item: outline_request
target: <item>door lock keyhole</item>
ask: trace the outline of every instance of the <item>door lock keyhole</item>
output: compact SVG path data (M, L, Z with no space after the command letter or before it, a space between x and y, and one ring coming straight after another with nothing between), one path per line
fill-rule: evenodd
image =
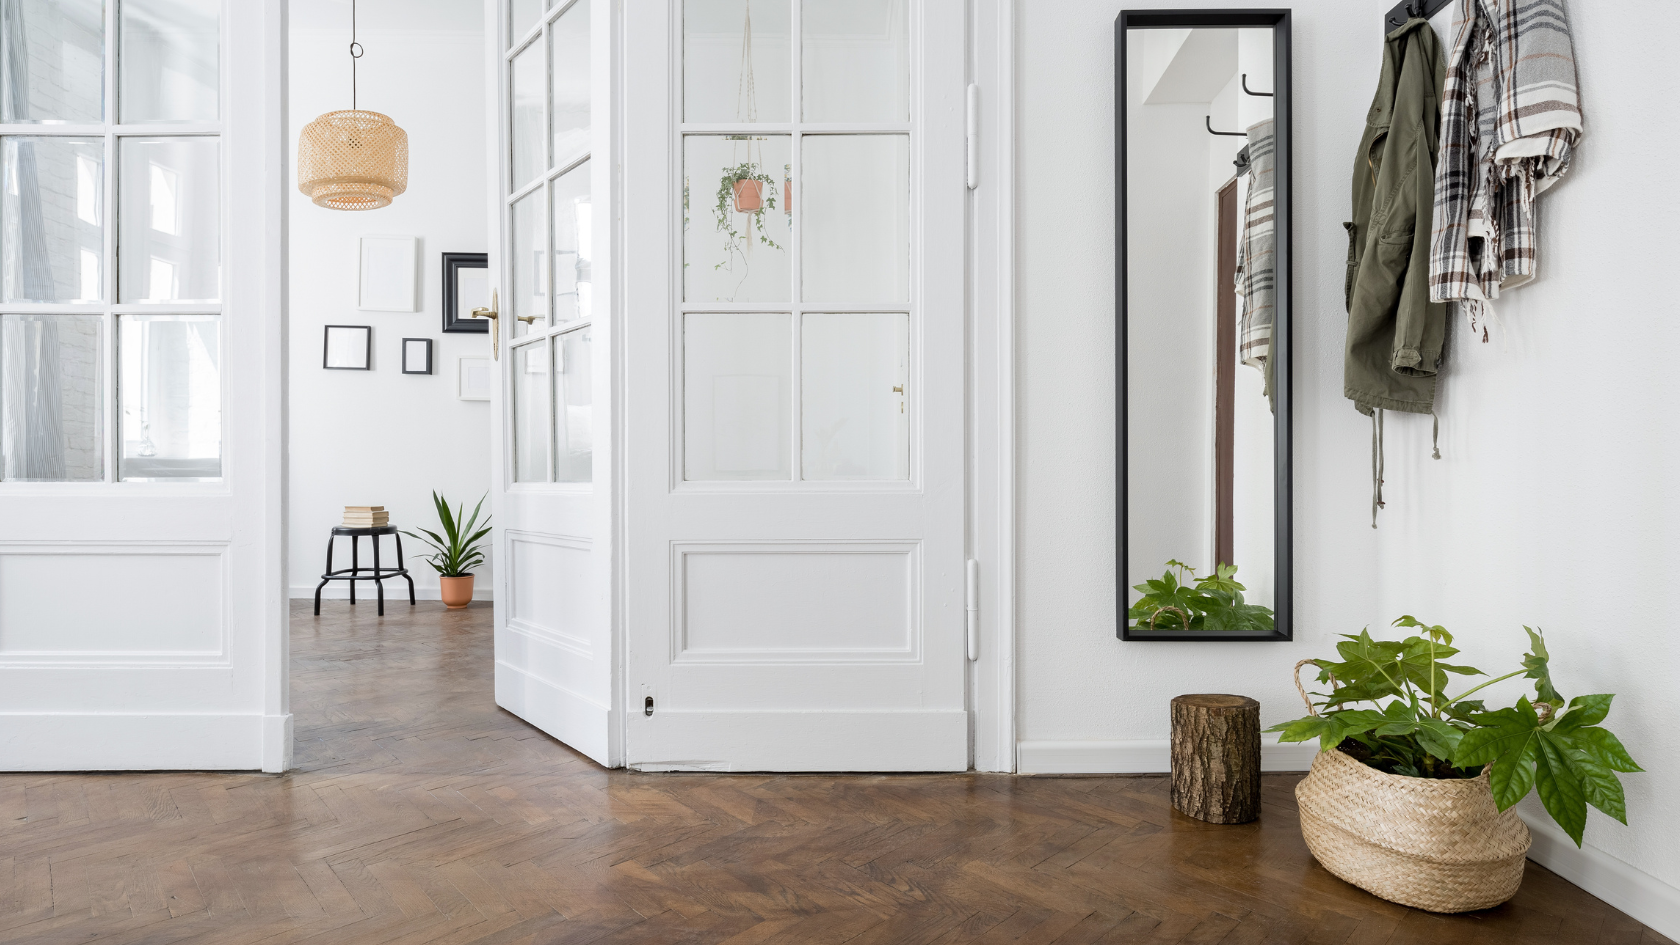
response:
M654 714L654 698L650 695L645 697L644 706L644 715L650 717Z

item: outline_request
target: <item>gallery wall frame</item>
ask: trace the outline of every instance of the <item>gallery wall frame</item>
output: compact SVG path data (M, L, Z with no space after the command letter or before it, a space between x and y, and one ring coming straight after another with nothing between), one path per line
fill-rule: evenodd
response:
M466 401L489 401L494 383L494 374L490 357L460 357L458 361L458 399Z
M359 243L358 309L364 311L407 312L417 312L417 273L418 241L416 237L393 236L362 236Z
M433 374L433 338L403 338L401 344L401 365L403 374L429 375Z
M372 326L336 325L325 325L324 329L323 346L323 368L329 370L371 370Z
M489 320L472 318L473 308L488 306L490 296L488 254L444 252L442 256L443 331L447 333L488 333Z

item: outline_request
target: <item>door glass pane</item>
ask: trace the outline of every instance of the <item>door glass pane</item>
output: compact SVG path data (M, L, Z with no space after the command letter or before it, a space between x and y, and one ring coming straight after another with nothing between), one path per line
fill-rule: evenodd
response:
M590 164L585 162L559 178L551 186L552 202L555 296L555 319L557 324L590 317L592 313L592 282L591 259L592 220L590 197Z
M802 89L804 121L818 122L867 121L872 122L909 121L909 57L907 0L802 0Z
M34 481L98 481L104 479L102 368L102 319L98 316L41 315L0 315L0 479Z
M556 482L588 482L592 480L592 329L587 327L560 335L555 346L556 407L554 420L556 452Z
M145 138L126 137L119 141L119 300L213 302L219 298L220 273L219 184L219 143L215 137L179 137Z
M548 167L545 151L545 134L543 126L543 101L545 93L544 50L539 41L530 45L513 59L512 65L510 134L511 138L511 192L517 191L538 178Z
M547 0L511 0L509 5L511 29L510 42L516 41L530 31L539 21L542 13L548 6Z
M684 349L684 430L685 480L791 480L790 458L792 367L790 314L723 314L692 313L685 316Z
M514 370L512 381L515 458L514 481L519 482L548 482L548 439L547 435L549 390L548 379L548 344L545 339L512 349L512 366Z
M554 165L561 166L590 151L590 57L588 0L580 0L558 18L550 29L550 98Z
M688 301L759 302L787 302L791 299L790 216L784 196L790 185L791 137L698 135L685 137L684 245L685 249L685 297Z
M905 394L908 370L909 315L901 313L836 314L804 314L801 337L802 423L802 471L806 480L904 480L909 478L909 427Z
M118 474L122 480L173 479L214 479L222 476L219 316L152 316L120 315L119 320L119 365L118 394L122 442Z
M5 122L99 122L103 120L104 84L104 8L101 0L0 0L0 36L4 36L0 57L0 112Z
M791 0L684 0L684 120L690 122L791 121Z
M547 276L544 257L547 251L542 203L543 191L539 189L522 198L513 205L511 214L512 232L510 258L512 289L509 294L512 312L503 314L503 332L511 328L513 337L522 337L530 331L530 324L545 325L547 315ZM534 323L520 321L520 317L535 317Z
M900 303L909 301L910 244L908 135L821 135L803 137L802 235L802 290L806 302Z
M219 0L120 0L120 97L122 120L127 123L185 121L215 121L219 116Z
M100 139L73 137L6 137L3 152L4 191L0 201L0 242L3 246L4 296L9 301L66 302L103 300L103 217L104 147Z

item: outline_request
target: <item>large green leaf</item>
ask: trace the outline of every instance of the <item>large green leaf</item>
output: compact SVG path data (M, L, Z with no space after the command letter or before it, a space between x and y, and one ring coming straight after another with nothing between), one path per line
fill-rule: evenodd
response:
M1453 759L1455 766L1462 768L1493 763L1504 757L1519 757L1526 749L1540 723L1537 714L1526 697L1520 697L1517 707L1474 716L1471 721L1478 726L1465 734Z
M1579 847L1582 841L1586 820L1586 800L1581 784L1563 757L1561 749L1549 739L1536 739L1535 787L1546 810Z
M1289 722L1281 723L1268 728L1266 732L1280 732L1279 742L1300 742L1318 738L1331 723L1325 716L1312 715Z
M1595 725L1603 720L1608 714L1614 695L1599 694L1576 697L1569 702L1568 711L1562 713L1554 730L1562 732Z
M1549 672L1549 654L1545 645L1542 631L1524 626L1531 640L1531 651L1526 654L1522 664L1526 671L1525 678L1536 679L1536 691L1538 700L1556 706L1561 706L1565 700L1553 686Z
M1626 825L1626 811L1624 790L1616 775L1612 770L1593 759L1583 750L1564 746L1555 736L1547 739L1548 743L1559 744L1561 758L1575 776L1588 803Z
M1572 746L1585 751L1597 762L1612 770L1631 773L1644 771L1631 757L1617 737L1609 731L1600 727L1584 727L1569 733Z
M1524 748L1511 755L1505 756L1489 770L1491 790L1499 811L1507 810L1528 794L1534 783L1535 773L1533 739L1526 742Z

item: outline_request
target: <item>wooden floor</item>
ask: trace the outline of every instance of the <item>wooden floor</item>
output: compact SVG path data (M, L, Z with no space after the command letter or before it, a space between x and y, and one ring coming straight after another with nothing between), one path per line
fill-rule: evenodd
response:
M1536 943L1574 945L1668 941L1532 863L1518 899L1494 911L1452 918L1414 912L1371 898L1317 868L1299 840L1290 775L1268 775L1265 813L1259 824L1216 828L1172 814L1159 777L1027 778L970 775L893 777L648 775L603 770L493 706L488 608L445 615L438 604L394 605L382 621L371 606L328 601L317 619L304 601L292 609L297 770L288 774L0 775L0 941L87 943L678 943L1254 943Z

